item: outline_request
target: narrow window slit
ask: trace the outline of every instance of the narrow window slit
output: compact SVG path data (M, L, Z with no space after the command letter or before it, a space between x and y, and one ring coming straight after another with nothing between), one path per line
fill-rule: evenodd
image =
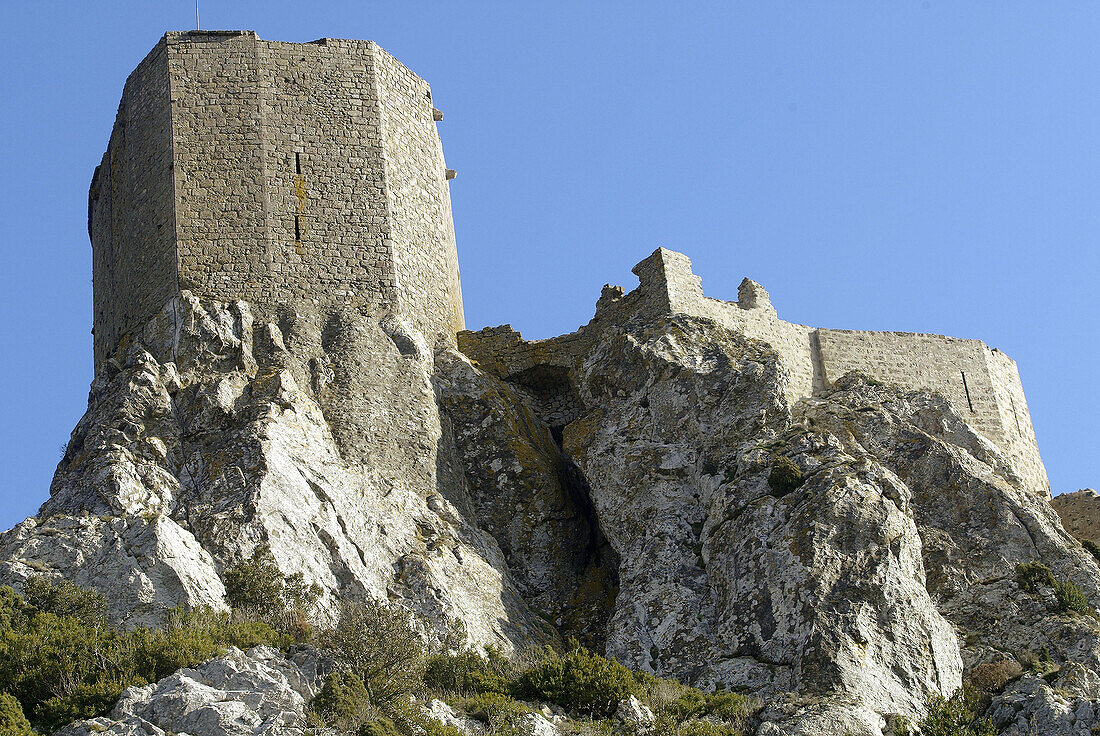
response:
M296 174L300 175L302 174L301 163L301 156L300 152L295 152L295 164Z
M295 214L294 221L295 241L301 243L301 237L300 216Z
M1019 420L1014 401L1014 399L1010 396L1010 401L1015 421L1017 427L1018 433L1022 435L1022 431Z
M969 407L972 413L975 411L973 405L966 378L965 373L961 371L962 380L964 388L965 393Z

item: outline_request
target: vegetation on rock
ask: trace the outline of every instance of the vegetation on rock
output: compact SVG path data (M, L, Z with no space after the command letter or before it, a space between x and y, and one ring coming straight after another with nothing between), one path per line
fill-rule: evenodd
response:
M775 495L780 496L786 495L800 486L804 480L803 472L789 457L779 456L774 461L768 478L768 482Z
M174 608L162 628L155 630L140 628L125 633L107 627L102 617L103 597L67 583L55 583L40 577L29 582L29 597L44 608L28 603L9 587L0 588L0 689L16 699L35 728L47 733L72 721L107 714L125 688L154 682L186 667L196 665L234 646L248 648L262 644L285 646L292 641L262 622L234 622L229 614L203 610L188 612Z
M929 706L929 713L920 721L919 732L920 736L995 736L997 732L990 720L981 716L981 693L969 686L963 686L950 698L934 697Z

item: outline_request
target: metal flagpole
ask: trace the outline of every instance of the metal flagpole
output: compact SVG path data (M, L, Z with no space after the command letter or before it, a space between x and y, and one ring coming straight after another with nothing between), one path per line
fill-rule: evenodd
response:
M195 16L196 20L195 29L198 30L200 29L199 20L199 0L196 0L195 5Z

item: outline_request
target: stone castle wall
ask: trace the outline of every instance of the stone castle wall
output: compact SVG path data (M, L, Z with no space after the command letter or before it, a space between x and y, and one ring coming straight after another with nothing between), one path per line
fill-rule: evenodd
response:
M457 254L443 152L434 119L435 112L428 84L383 50L376 50L378 96L380 101L387 200L393 240L410 246L395 249L395 262L399 300L404 314L420 315L420 329L427 331L423 316L432 315L450 325L453 333L463 329L464 323ZM433 243L437 247L417 248L417 243Z
M174 188L172 174L172 129L166 43L162 40L127 79L107 151L95 172L89 192L89 235L93 246L94 334L97 366L105 355L104 345L117 345L127 326L139 324L160 309L178 289L174 244L175 234Z
M108 201L101 183L90 194L90 223L96 274L96 365L114 349L122 336L151 317L178 287L220 301L247 299L262 313L305 299L331 311L348 308L398 312L431 337L450 339L463 322L457 259L444 162L428 85L370 41L328 39L302 44L263 41L251 32L169 32L129 80L118 115L136 108L137 135L148 154L127 157L118 178L136 184ZM155 279L170 273L172 283L148 289L140 279L130 292L122 275L135 271L149 274L150 258L156 261ZM104 238L104 211L124 211L132 226ZM113 135L104 163L119 157L125 139ZM156 199L136 196L150 178L159 182ZM130 307L126 313L111 312L115 304ZM101 165L95 181L106 177ZM145 223L158 224L153 235Z
M855 370L904 389L928 389L942 394L976 430L1003 450L1028 486L1049 494L1049 484L1037 445L1018 372L1012 359L979 341L924 334L823 329L790 323L779 319L764 288L747 279L740 285L738 301L723 301L704 296L699 277L692 272L690 260L682 254L661 248L633 269L640 279L638 288L624 294L620 287L605 287L592 321L576 333L546 340L528 342L508 326L459 334L459 346L467 355L498 375L520 383L537 374L539 365L570 366L605 325L621 323L635 315L684 314L707 318L745 335L765 341L776 350L789 373L787 397L791 404L828 388L838 377Z

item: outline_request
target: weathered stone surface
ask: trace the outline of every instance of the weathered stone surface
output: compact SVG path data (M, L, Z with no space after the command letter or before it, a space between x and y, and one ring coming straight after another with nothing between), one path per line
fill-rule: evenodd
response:
M1063 526L1072 536L1080 540L1086 539L1100 545L1100 495L1094 489L1083 489L1075 492L1061 494L1052 498L1052 504L1059 515Z
M470 520L460 464L443 436L431 381L432 355L425 349L403 354L373 315L348 314L323 326L307 311L284 319L285 332L273 324L255 325L247 304L202 303L188 294L170 302L129 347L122 361L95 377L87 413L74 432L39 516L0 536L0 577L15 585L34 572L62 575L106 593L114 620L130 625L158 623L165 609L176 604L222 606L223 589L218 574L265 542L285 574L299 573L323 589L322 611L332 610L337 596L372 595L400 602L419 615L429 629L442 634L459 621L474 643L495 643L508 650L517 642L546 640L545 623L528 611L494 539Z
M496 539L509 566L528 601L572 635L602 644L608 598L613 599L617 560L601 532L579 473L557 445L549 427L538 419L535 408L522 390L476 369L465 356L450 350L436 355L436 386L441 408L453 434L467 484L471 518ZM460 498L452 494L452 502L461 503Z
M233 647L225 656L213 659L193 669L184 669L154 684L126 690L109 716L75 723L57 732L58 736L88 736L105 733L114 736L159 736L176 733L199 736L277 736L303 733L306 706L320 684L309 679L296 664L270 648L258 647L245 653Z
M619 702L615 715L617 720L635 731L646 731L652 727L655 721L655 717L651 709L633 695Z
M893 474L873 462L862 463L835 437L794 423L783 393L787 376L772 349L704 320L676 316L651 323L635 322L608 332L586 356L577 380L585 405L600 408L565 429L565 447L588 477L600 522L620 558L620 590L608 631L607 653L631 666L701 684L711 683L768 693L793 690L823 696L837 692L851 697L873 723L882 712L919 713L930 693L948 694L960 684L961 664L956 637L925 591L920 538L908 508L908 492ZM779 455L795 460L807 478L801 486L780 491L768 485L769 473Z
M1100 627L1093 617L1058 611L1051 594L1035 596L1020 589L1015 574L1017 564L1036 561L1046 564L1059 580L1078 584L1094 607L1100 598L1100 571L1095 560L1062 527L1052 505L1019 481L999 451L971 428L945 399L926 392L901 392L853 374L840 381L828 398L808 401L807 420L834 433L866 458L875 458L909 489L911 512L920 532L928 588L940 612L954 625L965 644L963 654L966 666L997 658L998 651L1034 659L1045 645L1056 662L1076 662L1100 673Z
M1051 681L1025 676L995 698L988 714L1011 733L1076 734L1094 715L1100 690L1100 625L1091 617L1060 610L1053 589L1024 592L1015 579L1016 564L1040 560L1094 603L1100 598L1100 567L1064 529L1046 497L1022 481L1012 462L945 399L926 391L903 391L852 373L791 404L788 369L771 346L705 319L677 315L605 324L575 361L532 364L504 379L443 345L435 354L416 330L393 315L346 312L324 318L302 307L275 323L255 322L247 304L204 303L187 294L169 304L92 385L88 413L75 430L41 514L0 536L0 578L17 586L31 574L61 575L106 592L116 622L154 624L172 604L224 606L223 570L267 543L285 574L299 572L323 588L322 616L343 596L368 594L391 599L416 613L429 635L443 635L459 622L474 643L512 647L572 633L630 666L698 684L750 690L765 700L760 733L880 736L899 715L918 719L931 695L953 693L970 667L1011 656L1024 663L1047 653L1059 674ZM183 672L128 697L102 726L118 734L160 734L188 722L197 732L277 733L303 711L292 696L265 716L249 703L267 685L246 683L227 700L224 686ZM531 716L530 733L556 733L558 717ZM480 726L451 713L465 733Z

